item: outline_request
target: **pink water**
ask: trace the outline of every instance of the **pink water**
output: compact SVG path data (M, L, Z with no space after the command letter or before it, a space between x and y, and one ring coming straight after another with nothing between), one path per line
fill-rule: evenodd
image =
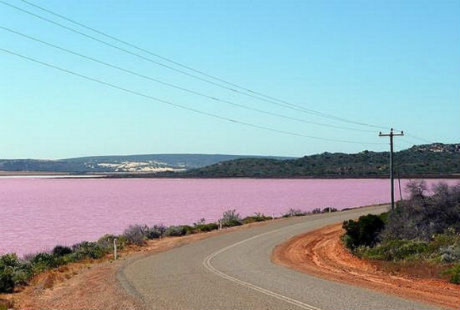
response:
M385 202L389 201L389 188L388 180L369 179L321 180L269 180L247 179L83 179L5 178L0 180L0 253L15 252L19 255L51 248L57 244L70 245L83 240L95 240L107 233L121 233L129 224L190 224L202 218L211 221L218 219L225 210L236 209L243 216L261 212L267 215L280 215L290 208L308 210L330 206L340 209ZM458 181L446 181L453 184ZM433 183L438 181L427 181Z

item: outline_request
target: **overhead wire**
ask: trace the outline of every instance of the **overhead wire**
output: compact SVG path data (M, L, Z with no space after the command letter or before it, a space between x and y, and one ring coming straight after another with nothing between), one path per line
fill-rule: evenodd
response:
M314 125L339 129L363 132L375 132L372 130L362 129L342 126L338 126L294 117L282 114L272 112L248 106L224 99L198 92L172 83L166 82L148 75L142 74L98 59L66 48L37 38L7 27L0 26L0 29L28 39L53 48L82 58L120 71L170 87L215 101L220 102L248 110L272 116L290 120Z
M244 89L247 93L238 90L195 75L185 71L178 69L128 50L94 37L85 33L24 9L1 0L0 3L22 12L30 15L57 26L108 46L163 67L216 86L225 89L266 102L305 113L312 114L321 117L343 122L350 123L357 125L383 129L388 129L388 127L375 125L353 120L346 119L335 115L325 113L298 105L257 92L220 79L208 74L206 76L216 80L237 86L237 88ZM121 43L126 44L127 42L90 27L47 9L27 1L21 0L23 2L33 6L48 13L56 16L104 36ZM170 60L171 59L161 56L161 59L166 60L170 62L193 71L203 73L203 72ZM128 42L129 46L158 57L159 55L138 47Z
M259 125L252 123L230 118L201 110L159 98L136 91L99 79L98 79L58 66L6 49L0 47L0 51L48 67L71 75L97 83L103 85L128 93L151 100L185 110L204 115L214 118L250 127L266 130L273 132L289 135L301 137L318 140L365 145L381 145L384 143L355 141L348 140L334 139L301 134Z
M221 88L273 104L279 105L287 108L325 118L332 120L339 121L372 128L388 129L388 127L347 119L301 106L293 104L287 101L270 96L239 85L186 65L167 57L163 56L104 32L77 21L51 10L27 0L20 0L24 3L42 11L60 18L81 27L120 43L158 58L162 60L214 80L232 86L229 87L176 68L154 60L99 39L75 29L61 24L57 22L1 0L0 3L50 23L98 42L105 45L140 58L155 64ZM406 132L406 135L423 142L432 143L431 141L411 134ZM330 124L326 124L330 127L360 131L365 131L360 129L341 126L337 126ZM252 110L267 114L273 114L270 112L262 112L256 108L250 108ZM296 118L280 116L288 119L300 121ZM317 122L316 125L323 126L325 125ZM219 100L223 103L228 100ZM238 91L238 89L244 90L245 92ZM313 124L315 122L309 121Z

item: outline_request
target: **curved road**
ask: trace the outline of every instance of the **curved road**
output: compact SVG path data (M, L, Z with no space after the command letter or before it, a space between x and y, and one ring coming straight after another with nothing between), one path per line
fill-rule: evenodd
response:
M382 293L316 278L272 263L270 259L273 248L278 244L301 233L369 213L380 213L387 209L381 206L320 215L292 218L272 222L268 224L249 229L243 229L209 238L161 253L127 262L118 275L123 286L143 303L147 309L164 309L168 310L195 309L205 310L218 309L295 309L324 310L351 309L415 309L419 310L436 308Z

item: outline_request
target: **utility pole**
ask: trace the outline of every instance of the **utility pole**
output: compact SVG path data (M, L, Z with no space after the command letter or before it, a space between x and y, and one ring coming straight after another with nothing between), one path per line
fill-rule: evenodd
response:
M399 133L394 133L393 128L391 128L390 133L386 134L384 134L381 132L379 133L379 137L390 137L390 172L391 192L391 209L394 210L394 178L393 159L393 137L396 136L404 136L403 130Z

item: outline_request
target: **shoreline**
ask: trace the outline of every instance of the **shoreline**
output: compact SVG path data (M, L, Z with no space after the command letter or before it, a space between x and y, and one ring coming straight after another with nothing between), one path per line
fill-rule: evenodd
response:
M310 176L282 176L256 177L234 176L221 176L217 177L213 176L192 176L168 174L167 175L157 174L153 174L149 172L121 172L117 173L111 172L70 172L42 171L4 171L0 170L0 178L35 178L73 178L77 179L96 178L119 179L220 179L243 179L266 180L284 180L288 179L297 180L331 180L342 179L346 180L365 179L389 179L389 176L385 175L332 175ZM413 175L404 175L400 176L400 179L460 179L460 174L417 174Z
M283 221L289 219L285 217L280 217L270 220L255 222L207 232L200 232L178 237L166 237L159 239L147 240L144 246L129 245L119 251L120 256L118 260L113 260L113 256L110 252L100 259L89 259L72 263L56 268L45 271L33 277L29 285L22 287L13 294L0 294L0 310L3 301L7 300L13 303L13 309L64 309L75 309L89 308L98 309L115 308L123 304L123 309L136 310L144 310L129 293L125 291L118 277L119 271L129 261L158 253L215 236L240 230L269 224L275 221ZM367 205L354 208L352 209L364 209L378 205ZM100 300L113 303L108 306ZM303 216L315 216L315 214L309 214ZM80 296L87 296L83 300Z
M3 302L13 305L12 309L26 309L47 310L53 307L64 309L80 309L84 308L101 309L111 308L104 304L98 304L95 308L92 302L97 303L102 295L111 295L104 300L113 302L111 309L118 309L121 304L123 309L134 310L144 310L139 304L124 288L118 278L118 272L128 260L137 259L162 252L215 236L245 229L266 225L275 221L283 221L288 218L281 217L276 219L250 223L207 232L202 232L176 237L172 236L159 239L147 240L146 244L142 246L130 245L119 251L119 257L116 261L110 253L99 259L89 259L64 265L60 267L48 270L34 276L28 285L19 287L14 293L0 293L0 310ZM80 296L88 296L87 300L82 300ZM89 282L93 287L88 286Z
M3 302L9 302L13 309L33 309L37 310L60 309L70 309L74 310L85 309L113 309L144 310L137 300L126 291L119 279L119 272L124 265L131 261L179 247L208 238L237 231L265 225L278 221L284 221L290 219L287 217L280 217L270 220L256 222L205 232L201 232L178 237L171 236L159 239L147 240L144 246L129 245L119 251L119 259L114 260L111 252L99 259L87 259L63 265L57 268L50 269L34 276L28 285L20 287L13 293L0 293L0 310ZM378 205L357 206L356 209L370 208ZM316 216L321 214L308 214L302 216Z

